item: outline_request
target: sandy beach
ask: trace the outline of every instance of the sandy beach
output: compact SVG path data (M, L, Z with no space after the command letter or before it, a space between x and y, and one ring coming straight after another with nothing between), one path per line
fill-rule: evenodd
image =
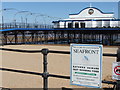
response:
M30 71L37 72L43 72L43 58L41 53L26 53L16 52L4 51L0 51L2 55L1 61L2 63L1 67L13 69ZM2 74L2 82L0 87L13 88L42 88L43 86L43 84L42 77L40 76L25 74L18 73L5 71L0 71ZM52 74L60 75L64 75L69 76L70 74L70 55L58 54L48 54L48 72ZM66 46L40 45L9 45L7 46L3 46L3 48L17 49L28 50L40 50L44 48L47 48L51 50L66 51L70 51L70 46ZM111 81L112 69L112 62L115 62L116 60L116 58L114 57L105 57L104 55L103 60L103 68L102 72L103 74L102 79L105 80ZM59 88L63 87L70 88L81 88L83 87L79 86L70 85L70 80L66 79L52 78L51 76L49 79L49 88ZM110 53L115 54L117 50L117 47L103 47L103 52L106 53ZM103 84L102 87L110 87L113 85Z

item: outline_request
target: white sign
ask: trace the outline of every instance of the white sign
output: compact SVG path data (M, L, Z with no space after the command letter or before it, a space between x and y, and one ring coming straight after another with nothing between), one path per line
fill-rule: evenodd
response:
M120 80L120 62L115 62L113 63L112 74L112 79L119 80Z
M84 44L86 45L80 44L71 44L71 72L70 81L71 85L77 85L96 88L101 88L102 84L102 45L90 45Z

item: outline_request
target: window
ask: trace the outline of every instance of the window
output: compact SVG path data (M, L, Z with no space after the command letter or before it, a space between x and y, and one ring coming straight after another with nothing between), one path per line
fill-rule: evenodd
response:
M68 23L68 28L72 28L73 27L72 23Z
M83 21L81 24L80 22L81 28L85 28L85 23Z
M75 23L75 28L79 28L79 23L77 23L79 22Z

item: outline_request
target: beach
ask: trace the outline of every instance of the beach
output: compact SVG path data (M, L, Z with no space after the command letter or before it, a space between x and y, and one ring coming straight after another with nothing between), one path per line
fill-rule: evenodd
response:
M4 51L0 51L2 55L1 61L2 63L1 67L6 68L21 70L37 72L43 73L43 57L41 53L24 53L18 52ZM41 76L32 75L28 74L16 73L17 72L0 71L1 74L2 72L2 82L0 87L11 88L43 88L43 81ZM70 76L70 55L68 54L50 54L52 53L48 54L48 72L51 74L61 75ZM2 48L18 49L25 50L40 50L44 48L48 48L49 50L62 51L70 51L70 46L50 45L5 45L7 46L2 46ZM113 81L111 75L112 77L112 63L116 61L116 58L114 57L107 57L103 56L103 59L102 64L103 62L102 71L102 80L111 81ZM49 77L48 82L48 87L51 88L59 88L63 87L70 88L84 88L81 86L70 85L70 80L68 79L64 79ZM104 48L103 46L103 53L110 53L115 54L117 51L118 47L114 47L110 46L110 47L105 46ZM102 86L104 88L112 87L112 85L104 84Z

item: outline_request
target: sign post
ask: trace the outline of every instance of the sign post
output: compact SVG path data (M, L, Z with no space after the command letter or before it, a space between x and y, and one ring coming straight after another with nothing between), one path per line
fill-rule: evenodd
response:
M80 44L71 44L71 72L70 81L71 85L77 85L96 88L101 88L102 86L102 45L90 45L84 44L86 45Z
M113 65L113 70L112 68L113 72L112 70L113 76L112 74L112 79L116 80L120 80L120 62L114 62Z
M118 48L117 53L117 61L119 64L120 60L120 48ZM120 80L117 80L116 90L120 90Z

